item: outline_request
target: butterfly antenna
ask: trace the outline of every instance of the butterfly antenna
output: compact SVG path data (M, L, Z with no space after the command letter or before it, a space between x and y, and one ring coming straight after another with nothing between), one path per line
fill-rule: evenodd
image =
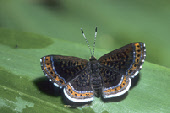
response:
M84 32L83 31L81 27L82 34L88 45L88 47L90 50L91 56L92 54L92 52L87 39L85 36Z
M97 34L97 26L95 29L95 34L93 46L93 54L91 55L94 55L94 51L96 38Z

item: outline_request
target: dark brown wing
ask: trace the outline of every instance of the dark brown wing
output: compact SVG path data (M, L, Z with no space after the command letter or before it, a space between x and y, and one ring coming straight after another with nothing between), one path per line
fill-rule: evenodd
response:
M88 67L80 73L78 75L75 79L68 83L64 89L64 93L65 95L70 101L75 102L88 102L93 101L93 91L90 81L90 77L91 73L89 72L92 72L88 70Z
M131 78L137 75L139 71L142 67L142 65L146 56L146 52L145 45L144 43L131 43L119 49L117 49L107 54L106 54L99 59L100 67L100 74L103 80L103 96L104 98L108 98L122 95L128 91L131 85Z
M146 56L146 52L145 45L144 43L131 43L119 49L117 49L107 54L106 54L100 58L99 59L99 63L104 66L108 68L112 69L117 72L118 72L123 75L128 75L132 77L133 77L138 74L139 71L142 67L142 65Z
M82 59L80 58L67 56L53 55L47 55L49 56L45 56L40 59L41 65L42 70L43 70L45 75L49 78L49 80L53 82L55 86L62 86L64 85L65 87L66 83L67 83L73 79L77 77L76 76L87 66L88 61L86 59Z
M103 82L102 94L104 98L109 98L123 95L125 93L128 91L131 85L131 79L125 75L121 75L120 73L116 72L115 71L110 69L106 67L100 67L99 70L100 70L100 74L102 78Z

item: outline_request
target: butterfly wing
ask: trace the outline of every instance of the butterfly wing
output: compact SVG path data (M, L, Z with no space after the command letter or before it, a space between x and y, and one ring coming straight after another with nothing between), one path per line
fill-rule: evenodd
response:
M142 65L144 61L146 56L146 52L145 45L144 43L131 43L119 49L117 49L107 54L106 54L99 59L99 63L104 66L108 68L112 69L117 72L118 72L123 75L130 75L128 76L133 77L138 74L139 71L142 67Z
M139 71L142 67L142 65L146 56L146 52L145 45L144 43L131 43L119 49L117 49L103 56L98 60L100 64L100 71L101 75L105 81L103 81L103 94L104 98L108 98L122 95L123 94L127 91L128 91L131 85L131 78L132 78L137 75ZM116 79L111 79L106 77L108 76L113 77L118 78ZM119 84L118 82L119 80Z
M120 96L127 92L128 91L131 85L131 80L128 76L120 74L120 73L114 71L114 70L104 67L101 67L99 68L101 77L102 77L103 83L102 93L104 98L108 98L113 97Z
M70 101L75 102L88 102L93 101L93 90L90 83L90 70L89 72L87 67L86 69L79 74L75 79L68 83L68 84L64 89L64 93L65 95Z
M45 56L40 59L41 65L41 67L44 72L45 76L46 76L50 79L49 80L53 82L55 86L60 87L64 86L70 81L75 78L78 74L79 73L87 66L88 61L86 59L82 59L80 58L67 56L53 55L47 55L49 56Z

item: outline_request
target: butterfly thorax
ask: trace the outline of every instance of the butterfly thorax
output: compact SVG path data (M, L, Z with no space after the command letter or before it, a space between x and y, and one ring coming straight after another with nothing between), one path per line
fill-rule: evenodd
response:
M99 63L97 59L94 59L96 58L92 56L89 60L89 65L91 66L89 66L91 69L91 75L90 79L91 77L91 82L95 96L101 96L98 94L102 94L100 92L102 87L102 83L101 76L99 74Z

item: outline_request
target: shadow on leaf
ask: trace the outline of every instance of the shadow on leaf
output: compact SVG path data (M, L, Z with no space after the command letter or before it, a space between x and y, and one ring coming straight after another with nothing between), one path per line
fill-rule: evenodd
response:
M55 87L52 82L50 82L46 77L42 77L40 78L39 78L35 80L34 81L35 86L42 92L48 95L53 96L61 96L61 89L59 87Z
M65 9L64 4L63 6L62 0L37 0L36 2L37 4L45 7L52 11L61 11Z
M140 80L141 76L140 71L139 74L133 78L131 80L131 86L130 90L137 86L137 85Z
M62 103L65 104L65 107L73 107L71 108L79 107L90 104L92 102L81 103L83 102L79 103L81 102L73 102L66 98L63 92L63 88L61 89L58 87L54 86L54 84L48 80L49 79L45 77L41 77L39 78L35 80L34 79L34 84L39 90L47 95L52 96L60 96L62 97L61 100Z
M65 107L70 107L74 108L84 106L89 105L93 102L73 102L68 99L67 98L64 94L63 91L63 87L61 90L59 87L55 87L52 82L50 82L46 77L42 77L40 78L39 78L35 80L34 79L34 83L40 91L48 95L53 96L61 96L62 98L62 100L61 100L65 105ZM107 98L105 98L101 97L102 101L107 102L119 102L125 99L128 94L128 92L124 93L126 94L117 97ZM138 75L131 79L131 86L130 91L133 87L137 86L138 82L140 79L140 74L138 74Z

